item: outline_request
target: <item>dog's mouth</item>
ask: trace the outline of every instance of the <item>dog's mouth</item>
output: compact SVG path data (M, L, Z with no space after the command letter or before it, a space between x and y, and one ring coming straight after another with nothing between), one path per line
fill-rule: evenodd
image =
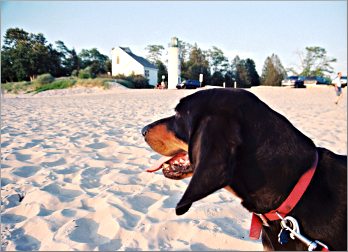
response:
M191 176L193 172L193 168L191 166L189 159L189 157L187 152L182 152L170 157L163 157L156 162L151 168L146 170L148 172L153 172L157 171L161 169L165 177L172 179L178 180Z

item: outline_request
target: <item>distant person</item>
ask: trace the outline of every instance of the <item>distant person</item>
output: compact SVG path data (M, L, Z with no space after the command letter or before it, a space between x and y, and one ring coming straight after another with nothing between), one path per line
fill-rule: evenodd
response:
M337 76L332 82L333 85L334 83L337 98L335 102L335 104L338 104L338 102L342 96L342 85L341 81L342 73L340 72L338 72Z

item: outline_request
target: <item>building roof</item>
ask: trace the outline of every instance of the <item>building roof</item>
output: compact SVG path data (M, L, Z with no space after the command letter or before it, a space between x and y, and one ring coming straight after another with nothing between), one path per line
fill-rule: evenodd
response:
M126 47L120 47L120 48L135 60L143 66L149 68L157 69L157 67L153 64L151 63L146 59L142 57L136 55L131 52L130 48Z

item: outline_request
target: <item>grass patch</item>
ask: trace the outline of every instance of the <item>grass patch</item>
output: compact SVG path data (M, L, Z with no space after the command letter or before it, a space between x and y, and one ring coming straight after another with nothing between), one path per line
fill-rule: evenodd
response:
M108 89L110 88L109 81L112 81L112 79L104 78L97 78L93 79L76 79L76 86L89 87L99 87L104 89Z
M109 81L113 80L109 78L82 79L74 77L59 77L61 78L56 78L53 82L49 83L41 83L36 80L32 82L27 81L19 82L10 82L1 84L1 88L7 93L12 93L16 94L21 93L30 93L32 92L37 93L49 90L70 88L74 86L87 87L99 87L105 89L110 89Z
M37 93L49 90L59 89L63 89L73 87L76 82L76 80L74 79L58 79L54 81L53 82L42 85L36 87L35 92L36 93Z
M32 88L32 83L28 81L24 81L20 82L15 82L1 83L1 88L8 93L12 93L17 94L22 91L25 92L31 91L33 87Z

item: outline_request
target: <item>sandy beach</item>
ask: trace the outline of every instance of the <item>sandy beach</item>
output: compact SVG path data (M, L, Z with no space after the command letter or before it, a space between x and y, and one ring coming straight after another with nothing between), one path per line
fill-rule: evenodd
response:
M105 251L126 250L262 250L261 241L253 241L248 238L251 214L240 205L240 201L225 190L220 190L193 205L187 214L175 216L175 207L189 183L189 179L178 181L166 179L161 172L148 173L144 170L160 158L143 140L141 129L148 123L173 114L175 106L181 98L198 90L132 90L116 87L110 90L78 91L50 91L35 95L6 95L1 101L1 244L3 250L65 250L101 250ZM285 116L318 146L327 148L338 154L347 154L347 88L343 88L343 97L338 105L334 103L336 96L333 88L323 87L300 89L272 87L257 87L249 90L275 110Z

